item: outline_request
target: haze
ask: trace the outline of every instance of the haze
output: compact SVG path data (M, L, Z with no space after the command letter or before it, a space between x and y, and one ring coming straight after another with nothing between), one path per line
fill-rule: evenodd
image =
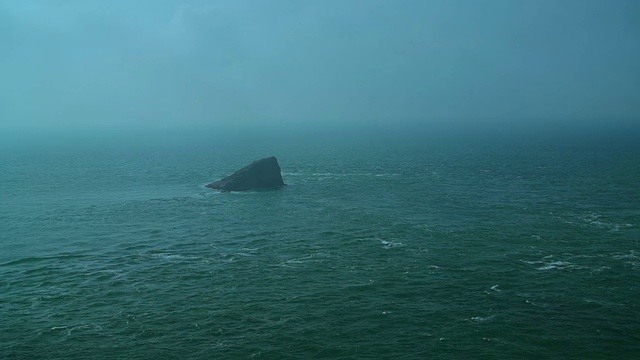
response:
M481 124L492 122L561 122L567 124L586 122L634 122L640 113L640 1L547 0L525 1L504 0L302 1L124 1L58 1L0 0L0 129L143 128L177 128L240 124L249 126L260 124L391 124L396 122Z

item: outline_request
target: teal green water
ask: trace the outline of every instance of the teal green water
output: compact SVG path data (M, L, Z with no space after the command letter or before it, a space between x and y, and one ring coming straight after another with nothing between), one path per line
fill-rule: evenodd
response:
M131 137L58 143L4 145L0 162L0 359L38 359L264 358L273 359L334 358L443 359L634 358L640 351L640 146L633 137L592 134L580 137L426 137L401 133L335 136L327 132L317 136L274 136L208 140L203 136L148 141ZM272 155L278 156L287 188L270 192L218 193L202 187L259 158Z

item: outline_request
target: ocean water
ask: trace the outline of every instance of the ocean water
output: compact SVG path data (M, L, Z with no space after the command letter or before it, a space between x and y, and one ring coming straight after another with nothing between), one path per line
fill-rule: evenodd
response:
M434 135L397 131L348 134L326 131L317 135L280 133L226 136L219 134L93 137L75 134L59 141L29 138L0 146L0 359L168 359L172 358L359 359L552 359L632 359L640 355L640 140L628 134L595 132L578 135ZM202 187L257 159L277 155L287 187L276 192L219 193Z

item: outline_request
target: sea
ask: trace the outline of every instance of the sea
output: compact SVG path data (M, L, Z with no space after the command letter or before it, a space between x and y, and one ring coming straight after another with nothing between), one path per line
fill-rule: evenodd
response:
M433 129L415 126L300 129L264 128L131 131L44 131L5 136L0 146L0 359L637 359L640 355L640 131L623 128L541 129ZM286 186L282 190L220 193L203 186L267 155L277 157Z

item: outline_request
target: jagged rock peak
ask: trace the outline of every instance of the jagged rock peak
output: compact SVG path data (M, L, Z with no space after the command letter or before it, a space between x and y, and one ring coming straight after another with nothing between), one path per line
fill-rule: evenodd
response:
M263 159L257 160L237 171L231 175L220 180L206 185L206 187L223 191L267 190L272 189L277 189L285 185L281 175L281 169L275 156L271 156Z

